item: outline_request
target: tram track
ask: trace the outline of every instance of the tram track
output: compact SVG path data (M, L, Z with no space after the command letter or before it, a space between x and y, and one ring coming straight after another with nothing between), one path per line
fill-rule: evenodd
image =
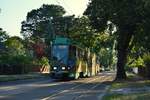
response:
M52 95L42 99L43 100L54 100L54 98L65 93L70 92L77 89L80 89L80 87L83 87L87 85L89 90L88 91L80 90L82 93L82 94L77 96L72 99L74 100L78 100L76 99L80 97L85 94L87 93L85 92L87 92L94 89L102 83L103 82L98 82L101 80L105 80L108 78L105 76L95 76L95 78L94 79L90 78L89 77L88 81L85 79L76 81L71 81L76 84L76 83L80 83L82 84L72 86L71 88L67 88L63 90L57 90L55 94L52 94ZM91 88L89 84L94 83L96 83L97 81L97 84L93 86L92 84L91 86ZM85 80L87 81L85 82L84 83Z
M5 100L20 100L21 97L21 100L100 100L96 98L98 98L102 97L101 95L108 85L104 83L107 81L111 81L110 78L112 78L112 74L108 73L100 73L99 75L87 78L81 78L77 80L66 81L60 80L51 80L47 79L32 81L19 82L11 84L11 83L4 85L1 86L0 97L0 99ZM22 97L26 97L27 98L22 98Z

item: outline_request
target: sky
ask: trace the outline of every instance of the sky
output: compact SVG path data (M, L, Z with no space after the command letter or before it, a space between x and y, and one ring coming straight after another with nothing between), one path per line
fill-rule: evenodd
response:
M20 32L21 28L21 22L26 19L27 12L29 12L33 9L35 9L39 8L44 4L55 4L63 6L67 13L67 15L70 15L75 14L77 16L82 16L82 14L86 8L88 3L88 0L0 0L0 28L1 28L5 31L11 36L21 36Z

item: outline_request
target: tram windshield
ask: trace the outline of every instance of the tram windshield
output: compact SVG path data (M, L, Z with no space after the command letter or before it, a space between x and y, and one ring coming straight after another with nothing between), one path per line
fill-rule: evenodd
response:
M68 46L66 45L54 45L52 49L52 54L53 58L54 58L60 63L67 64L68 54Z

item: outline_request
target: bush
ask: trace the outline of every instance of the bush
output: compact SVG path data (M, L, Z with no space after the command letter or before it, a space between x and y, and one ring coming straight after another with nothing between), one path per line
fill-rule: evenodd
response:
M145 53L143 57L143 58L145 65L150 65L150 53Z
M150 53L145 53L143 57L144 62L146 71L146 77L150 78Z
M49 65L49 59L46 57L42 57L39 62L40 65Z
M31 57L26 55L14 55L16 56L12 55L14 56L7 54L2 56L1 55L0 63L1 61L0 66L0 73L3 74L22 74L27 73L31 71L32 67L31 64L32 66L32 61L33 61Z

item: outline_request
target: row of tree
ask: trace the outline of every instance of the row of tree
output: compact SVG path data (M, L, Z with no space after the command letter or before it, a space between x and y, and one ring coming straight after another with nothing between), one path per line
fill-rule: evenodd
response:
M22 22L21 31L22 36L23 34L23 40L16 37L12 37L9 40L7 35L2 35L1 41L4 42L5 40L6 47L10 47L9 52L12 52L11 49L15 51L13 58L15 54L25 57L32 54L36 59L41 59L45 56L48 60L51 57L50 52L51 48L51 44L56 35L67 37L71 39L75 43L85 48L89 48L91 51L96 53L100 58L100 62L103 66L107 66L113 68L117 65L117 75L116 79L126 79L126 74L125 72L127 67L147 66L145 70L150 69L149 65L150 59L150 43L149 24L150 20L149 20L148 16L150 16L150 9L149 11L150 2L145 0L139 0L133 1L129 0L125 0L121 2L117 0L91 0L88 7L84 13L84 16L76 18L74 15L70 16L65 16L65 12L64 8L58 5L43 5L38 9L33 9L32 11L28 12L26 20ZM18 43L13 45L14 41ZM13 47L19 49L14 50ZM13 41L12 38L16 38ZM13 53L7 53L12 55ZM6 54L5 52L1 54ZM7 45L9 44L14 46ZM3 34L2 29L1 32ZM23 63L27 63L23 61Z
M21 74L30 72L34 66L38 67L44 64L47 64L47 58L41 57L43 58L38 59L34 56L32 55L34 55L31 51L31 50L27 45L29 44L26 44L26 40L23 39L17 36L10 37L4 30L0 29L0 74ZM39 51L37 47L33 49L35 50L33 51ZM32 45L31 43L30 45Z
M140 58L145 59L145 62L148 69L150 68L150 54L149 56L150 50L150 35L149 31L150 27L150 18L149 20L150 12L150 8L149 10L150 5L150 1L146 0L125 0L121 1L117 0L90 0L88 7L84 13L86 15L87 15L90 20L91 24L93 27L95 29L100 32L105 31L107 26L108 26L108 22L110 22L115 26L116 30L116 34L117 48L116 47L117 53L117 59L118 57L117 66L117 75L116 79L126 79L125 67L127 64L129 58L131 58L135 60L135 61L140 59ZM129 63L133 63L134 61L132 60L133 61Z
M31 11L27 14L27 16L26 20L22 22L22 28L21 32L25 39L29 41L32 41L33 44L37 44L39 40L40 41L43 40L42 42L45 47L44 49L45 51L46 52L41 54L46 54L38 57L47 56L45 57L49 58L51 57L50 53L51 47L51 43L55 37L57 35L70 38L72 41L73 42L84 48L88 48L93 52L100 56L100 62L105 66L111 65L113 63L114 66L115 62L111 59L113 59L113 56L111 55L115 55L114 50L114 36L112 35L110 30L108 30L104 32L98 32L94 29L92 27L89 19L87 16L77 17L77 18L73 15L69 16L65 16L65 12L64 8L58 5L47 5L43 4L39 9L35 9ZM110 52L103 53L103 51L108 51ZM108 28L112 29L110 24L110 26Z

